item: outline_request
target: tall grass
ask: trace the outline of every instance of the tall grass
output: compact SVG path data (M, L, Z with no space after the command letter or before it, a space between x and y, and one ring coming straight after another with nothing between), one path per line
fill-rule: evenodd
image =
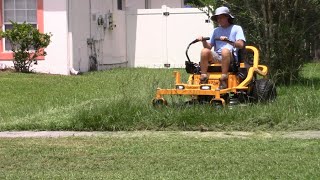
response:
M152 106L151 101L155 94L157 87L166 88L172 88L174 84L173 69L157 69L131 68L115 69L108 71L89 73L79 76L65 76L34 74L24 74L1 72L0 77L0 117L0 130L109 130L113 131L120 130L207 130L244 130L248 131L261 130L320 130L320 113L318 109L320 102L320 72L320 64L313 63L305 66L302 72L302 77L297 84L290 86L277 86L278 96L275 102L268 104L257 104L237 107L230 109L226 108L219 110L214 109L208 105L199 105L191 106L185 105L186 97L182 96L166 96L170 106L157 109ZM187 75L182 69L178 69L182 74L183 80L186 81Z

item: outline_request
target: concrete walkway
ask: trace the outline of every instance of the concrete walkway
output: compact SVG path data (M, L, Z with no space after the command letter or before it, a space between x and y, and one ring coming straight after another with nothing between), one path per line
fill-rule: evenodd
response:
M48 138L71 137L87 137L94 136L117 137L137 137L150 136L148 137L156 136L154 137L161 136L167 137L174 135L180 135L194 137L201 137L224 138L248 138L252 137L271 138L287 138L310 139L320 139L320 131L304 131L282 132L244 132L240 131L220 132L212 132L206 131L208 132L192 131L129 131L107 132L101 132L96 131L92 132L76 131L5 131L0 133L0 138Z

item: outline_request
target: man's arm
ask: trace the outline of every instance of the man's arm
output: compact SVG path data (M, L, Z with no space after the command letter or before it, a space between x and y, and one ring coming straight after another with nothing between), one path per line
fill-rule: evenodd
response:
M241 49L245 48L245 41L246 41L243 30L241 26L238 26L237 32L236 35L236 41L234 45L236 48Z
M202 41L203 47L206 48L211 49L212 47L212 45L206 41Z
M234 42L234 47L238 48L239 49L243 49L244 48L244 44L245 44L243 40L240 39Z
M244 48L244 43L245 45L244 40L240 39L234 42L233 42L228 39L229 38L225 36L221 36L220 39L221 41L225 41L230 44L236 48L240 49Z
M204 48L206 48L211 49L212 47L212 45L205 40L204 39L201 35L199 38L198 36L198 40L202 42Z

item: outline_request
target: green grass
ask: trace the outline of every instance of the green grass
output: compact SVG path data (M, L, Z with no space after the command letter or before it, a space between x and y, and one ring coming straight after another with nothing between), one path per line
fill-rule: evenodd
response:
M300 179L318 179L319 175L320 144L319 140L305 140L255 137L248 139L219 139L208 137L192 137L171 133L160 136L139 136L135 137L125 136L119 137L115 136L58 138L0 139L0 179L118 179Z
M278 131L289 130L320 130L319 98L320 76L320 64L309 64L303 68L301 81L291 86L278 86L278 97L275 103L252 105L230 109L215 110L206 105L184 106L185 97L166 97L171 106L155 110L150 103L157 87L171 88L174 82L171 69L116 69L109 71L90 73L79 76L65 76L0 72L0 130L159 130L198 130L203 127L212 130ZM225 139L201 136L187 136L177 132L167 132L159 135L144 135L142 131L139 136L115 136L51 138L0 138L0 179L300 179L318 179L320 166L319 161L320 141L316 139L288 139L277 137L270 138L255 136L244 139L234 138Z
M4 72L0 72L0 130L120 130L199 130L201 126L211 130L242 130L246 131L267 130L320 130L320 113L319 109L320 103L320 64L313 63L306 65L302 71L302 77L298 83L290 86L277 86L278 97L275 103L251 105L229 109L216 110L207 105L189 106L184 105L187 97L171 96L166 97L170 105L166 108L156 109L152 106L151 101L155 94L157 87L166 88L172 88L174 84L173 69L157 69L131 68L115 69L108 71L89 73L79 76L66 76L35 74L24 74ZM187 76L184 70L180 69L184 82Z

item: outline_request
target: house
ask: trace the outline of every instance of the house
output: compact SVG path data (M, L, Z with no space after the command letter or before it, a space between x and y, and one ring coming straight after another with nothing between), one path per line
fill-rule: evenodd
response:
M92 70L99 70L117 67L162 67L169 65L172 67L178 67L184 65L184 49L188 42L202 34L207 35L212 28L212 23L209 22L206 13L194 8L184 8L184 0L30 0L26 1L16 0L0 0L0 22L3 31L11 27L10 20L18 22L27 22L37 27L40 32L48 33L52 33L51 43L46 49L48 55L39 61L37 65L33 66L35 72L69 75ZM12 66L13 55L6 40L1 38L0 47L0 64L4 64L7 66Z

